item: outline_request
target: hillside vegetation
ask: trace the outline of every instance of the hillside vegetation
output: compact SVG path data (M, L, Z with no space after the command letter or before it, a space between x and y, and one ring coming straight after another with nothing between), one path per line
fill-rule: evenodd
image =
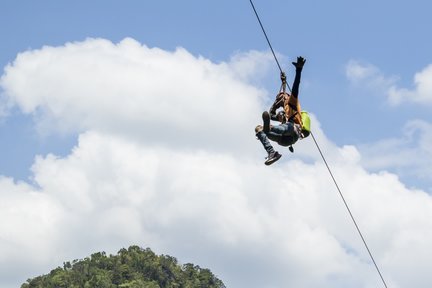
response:
M127 249L122 249L115 255L107 255L103 252L96 253L82 260L75 260L71 263L65 261L63 268L59 267L53 270L48 274L30 279L25 283L21 285L21 288L90 288L96 287L101 288L194 288L225 288L223 282L214 276L210 270L201 268L197 265L189 264L180 265L174 257L162 255L158 256L148 248L144 249L137 246L132 246Z

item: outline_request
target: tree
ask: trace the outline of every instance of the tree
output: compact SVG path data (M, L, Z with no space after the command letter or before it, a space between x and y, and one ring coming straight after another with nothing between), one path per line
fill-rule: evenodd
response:
M21 285L21 288L90 288L94 287L103 288L218 288L225 288L223 282L216 277L209 269L203 269L196 265L190 264L180 265L175 257L164 255L157 256L150 248L143 249L137 246L131 246L127 249L122 249L115 255L111 255L107 256L105 252L99 252L83 259L64 263L62 268L58 267L46 275L39 276L29 280L25 283Z

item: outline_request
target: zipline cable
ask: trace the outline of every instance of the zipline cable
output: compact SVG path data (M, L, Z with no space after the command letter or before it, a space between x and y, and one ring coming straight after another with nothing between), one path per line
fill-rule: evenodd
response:
M252 1L253 0L249 0L254 12L259 23L263 33L265 37L273 55L277 65L282 75L283 72L284 73L278 60L271 44L268 37L263 25L258 14ZM290 91L291 91L291 88L288 83L285 83Z
M338 191L343 201L345 206L348 211L351 218L356 228L371 259L383 283L386 288L388 288L387 287L386 283L378 266L371 252L355 219L344 197L330 168L311 130L311 135L322 158Z
M279 63L274 51L264 28L260 19L253 3L252 0L250 0L250 3L254 11L260 25L266 39L269 46L271 50L275 60L281 73L283 72L283 71Z
M367 251L380 277L384 286L388 288L388 287L380 270L374 258L358 225L351 211L335 178L321 150L319 145L314 136L312 132L311 133L312 137L317 148L323 160L332 179L336 187L351 218L358 232ZM269 46L272 52L277 65L281 73L283 72L281 67L266 33L259 16L256 10L252 0L249 0L252 7L266 39Z

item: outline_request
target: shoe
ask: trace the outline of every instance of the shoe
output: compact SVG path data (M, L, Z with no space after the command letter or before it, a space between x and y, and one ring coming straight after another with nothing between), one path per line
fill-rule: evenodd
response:
M281 158L282 155L280 154L276 151L275 151L271 153L270 153L268 157L267 157L265 162L263 163L266 165L270 165L277 161Z
M263 129L264 133L268 133L270 130L270 116L268 111L264 111L262 115L263 123Z
M259 133L259 132L263 131L263 126L261 125L257 125L255 129L255 134Z

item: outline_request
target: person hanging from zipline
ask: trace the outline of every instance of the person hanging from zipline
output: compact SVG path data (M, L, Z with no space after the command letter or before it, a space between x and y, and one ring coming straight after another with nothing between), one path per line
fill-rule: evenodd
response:
M291 93L291 95L285 92L286 82L286 78L285 73L281 72L282 87L269 111L264 111L262 115L263 125L258 125L255 129L256 136L261 142L268 154L264 163L270 165L280 159L282 155L274 149L269 140L276 142L282 146L289 147L290 151L293 152L292 146L299 139L306 138L310 133L310 119L306 111L302 111L300 105L298 98L301 73L306 60L302 57L297 57L297 61L291 63L296 67L296 72ZM280 125L271 125L270 120L279 121ZM279 108L283 108L283 110L278 111Z

